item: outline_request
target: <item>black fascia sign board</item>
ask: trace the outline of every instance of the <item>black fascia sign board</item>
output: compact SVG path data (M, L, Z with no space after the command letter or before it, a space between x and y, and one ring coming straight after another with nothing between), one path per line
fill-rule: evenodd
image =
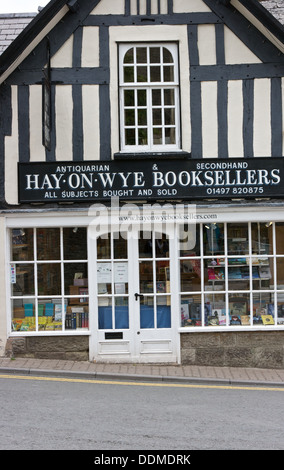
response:
M254 198L269 197L275 198L284 197L284 157L270 157L245 159L241 158L218 159L164 160L117 160L75 161L19 163L18 168L19 194L19 203L48 202L71 202L104 201L116 196L124 200L178 200L211 199Z

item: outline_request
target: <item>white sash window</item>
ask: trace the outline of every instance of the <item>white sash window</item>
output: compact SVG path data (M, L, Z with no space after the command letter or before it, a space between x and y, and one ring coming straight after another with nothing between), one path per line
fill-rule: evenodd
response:
M173 43L149 44L139 44L122 44L119 49L120 59L120 111L121 133L121 150L125 152L146 152L175 151L180 149L179 81L178 70L178 45Z

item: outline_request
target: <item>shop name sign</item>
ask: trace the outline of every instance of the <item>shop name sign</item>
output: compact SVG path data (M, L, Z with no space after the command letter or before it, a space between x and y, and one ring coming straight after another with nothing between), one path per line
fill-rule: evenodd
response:
M18 169L19 185L19 203L43 202L100 201L117 197L123 200L164 200L183 199L187 200L208 198L239 198L284 197L284 158L223 159L179 160L120 160L106 161L19 163Z

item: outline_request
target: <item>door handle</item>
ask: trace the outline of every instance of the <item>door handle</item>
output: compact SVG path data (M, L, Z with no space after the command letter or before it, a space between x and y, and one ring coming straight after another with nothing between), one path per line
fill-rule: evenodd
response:
M138 298L139 297L143 298L144 296L141 294L137 293L133 294L135 295L135 299L137 302Z

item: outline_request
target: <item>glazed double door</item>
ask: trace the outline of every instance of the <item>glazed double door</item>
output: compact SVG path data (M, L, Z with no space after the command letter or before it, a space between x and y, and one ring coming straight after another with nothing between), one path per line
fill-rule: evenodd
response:
M173 263L171 256L173 249L173 238L167 234L160 234L153 232L146 233L137 231L129 234L112 233L104 234L96 239L96 293L97 317L94 325L96 329L95 360L100 361L131 362L176 362L177 358L175 335L176 331L173 310Z

